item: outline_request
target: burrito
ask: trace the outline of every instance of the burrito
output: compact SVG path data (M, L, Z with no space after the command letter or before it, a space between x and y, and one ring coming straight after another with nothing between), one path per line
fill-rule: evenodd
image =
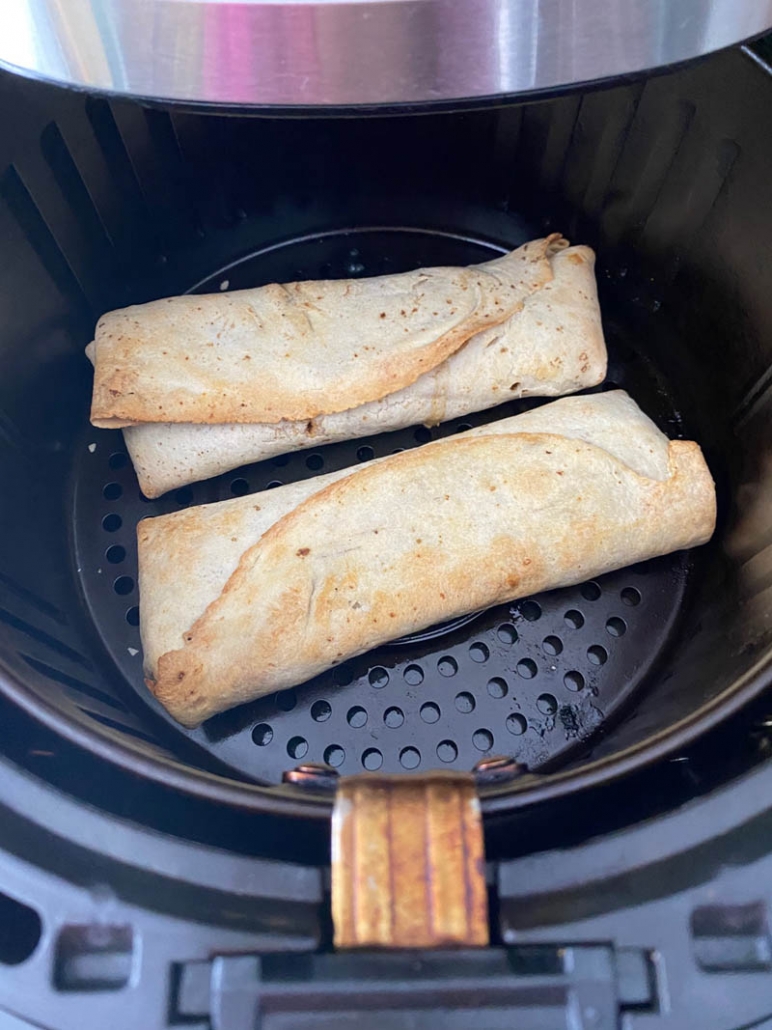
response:
M189 728L234 705L299 684L344 660L391 640L458 616L544 590L575 584L621 566L708 541L715 526L715 488L697 443L667 440L622 390L590 396L572 397L406 452L269 491L142 521L138 528L141 630L148 687L176 720Z
M605 376L607 362L595 285L593 252L587 247L571 247L558 235L528 244L499 259L469 269L437 269L349 282L302 283L212 296L175 298L104 315L88 353L96 367L91 421L100 426L128 426L124 436L144 494L149 497L284 452L401 428L418 423L431 425L524 396L559 396L598 384Z

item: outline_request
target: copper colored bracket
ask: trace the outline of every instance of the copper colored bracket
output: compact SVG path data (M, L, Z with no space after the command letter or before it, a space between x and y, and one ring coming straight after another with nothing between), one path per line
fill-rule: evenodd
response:
M384 776L373 773L339 780L332 822L332 908L336 947L433 948L447 946L486 946L489 936L481 811L473 775L438 771L420 775Z

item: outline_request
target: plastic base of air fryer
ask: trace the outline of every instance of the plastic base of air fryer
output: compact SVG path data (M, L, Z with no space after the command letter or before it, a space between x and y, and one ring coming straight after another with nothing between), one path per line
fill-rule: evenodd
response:
M178 1025L208 1030L249 1030L301 1026L318 1030L352 1022L378 1030L480 1027L525 1030L660 1030L740 1030L772 1017L772 953L766 885L772 882L772 776L768 710L759 704L652 776L633 778L618 786L636 807L643 791L677 793L698 784L707 793L678 810L582 844L489 865L493 948L439 953L333 953L323 869L256 859L162 835L81 804L3 760L0 823L4 848L0 856L0 943L0 1008L51 1030L107 1025L116 1030L167 1030ZM732 782L710 789L728 767L746 770ZM592 802L599 812L620 800L598 791ZM85 777L91 773L88 756L69 758ZM11 709L2 713L15 733L26 732ZM37 736L39 751L49 742Z
M627 705L665 649L682 609L691 559L682 552L608 574L600 580L503 605L382 647L345 663L307 683L215 717L194 731L182 730L148 692L143 680L137 589L136 524L141 518L241 495L350 466L517 413L545 401L534 397L458 418L432 429L421 426L277 457L148 501L140 492L120 433L88 430L76 455L73 523L78 574L90 614L105 647L127 684L165 725L170 741L183 734L228 770L263 783L279 784L285 769L302 760L328 764L343 774L380 770L390 773L435 766L468 770L487 753L509 753L530 770L546 771L578 751ZM507 246L436 231L362 228L301 238L265 249L218 271L194 288L196 292L247 288L274 281L382 274L392 269L479 262L506 252ZM610 374L604 388L624 387L671 436L681 433L677 407L654 367L612 323L609 327ZM524 232L522 243L539 231Z

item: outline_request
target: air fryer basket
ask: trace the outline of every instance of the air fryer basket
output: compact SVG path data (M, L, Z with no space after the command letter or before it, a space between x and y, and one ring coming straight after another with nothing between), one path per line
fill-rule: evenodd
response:
M765 472L763 421L772 308L765 276L772 144L759 130L770 85L767 69L738 50L664 77L531 104L455 114L306 120L228 117L108 102L2 76L0 176L0 481L3 485L0 547L0 685L6 696L57 733L110 762L186 793L257 811L327 818L330 797L280 784L282 772L304 761L325 762L341 771L468 768L485 755L512 754L533 773L484 793L484 810L500 812L589 786L675 751L765 686L769 629L763 556L771 528L753 502ZM516 404L438 428L411 430L275 459L148 502L140 494L120 436L88 427L90 372L82 352L100 312L186 290L214 290L303 277L372 274L427 264L476 261L549 230L597 247L601 299L611 358L608 384L625 387L668 433L701 442L718 484L721 514L715 541L695 555L673 555L575 588L525 600L381 649L303 687L242 707L186 735L155 705L142 684L134 533L137 519L337 468L522 409ZM748 517L734 529L740 490Z

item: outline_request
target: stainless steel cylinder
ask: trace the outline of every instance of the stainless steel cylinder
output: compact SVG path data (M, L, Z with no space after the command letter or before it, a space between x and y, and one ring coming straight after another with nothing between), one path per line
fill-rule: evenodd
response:
M87 89L171 101L257 106L340 106L440 102L537 92L652 69L688 60L741 41L772 27L772 0L346 0L41 0L2 0L0 7L0 64L25 75Z

